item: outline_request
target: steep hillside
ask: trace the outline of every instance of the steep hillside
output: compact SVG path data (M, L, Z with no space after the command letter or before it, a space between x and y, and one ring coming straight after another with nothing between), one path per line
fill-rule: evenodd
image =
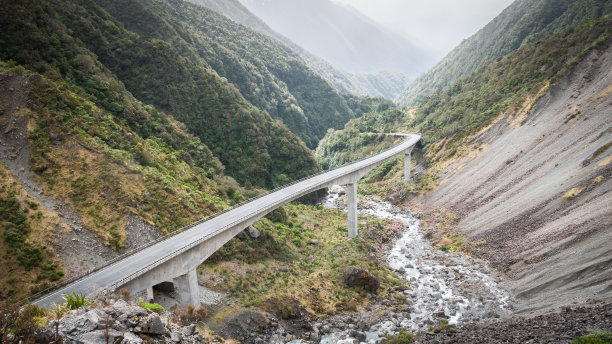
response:
M559 31L566 29L586 20L592 20L612 12L612 3L604 0L517 0L492 21L474 35L463 42L432 68L420 76L413 82L396 98L396 102L404 106L415 106L428 97L450 85L456 80L473 72L479 68L498 58L505 56L520 47Z
M435 240L458 238L456 231L468 237L468 244L463 248L484 257L509 277L508 285L520 301L519 310L537 309L579 301L591 296L610 295L610 248L611 190L610 175L612 136L611 68L612 58L612 19L606 16L598 20L588 22L525 46L463 78L414 109L406 112L368 114L347 124L346 129L328 134L317 150L329 160L321 159L324 164L336 163L380 147L368 132L386 130L413 130L423 134L422 148L413 154L418 162L415 182L402 183L402 159L380 165L360 187L360 193L376 193L395 202L407 201L411 195L425 195L421 202L412 204L415 210L423 207ZM458 223L451 226L443 220L436 226L440 213Z
M273 30L262 20L253 14L237 0L188 0L191 2L206 7L231 19L236 22L277 40L290 49L289 53L300 59L310 68L326 80L339 91L346 94L394 99L407 85L410 79L402 73L390 70L383 70L361 73L353 73L339 69L321 58L307 51L284 36Z
M118 81L107 75L91 59L93 75L107 78L108 85L123 96L115 99L114 105L128 109L129 117L118 116L104 109L99 101L76 86L60 80L55 81L10 62L0 62L0 124L2 192L3 211L22 212L27 216L15 219L13 227L3 224L3 238L19 251L11 253L28 272L22 276L19 266L5 261L2 268L10 267L11 274L1 274L2 295L19 296L29 292L28 285L33 284L32 291L44 287L46 279L57 280L63 262L66 275L72 276L114 256L113 249L142 245L147 233L142 228L153 226L164 234L226 207L228 203L243 200L236 182L223 176L223 167L200 140L185 132L184 126L162 113L137 101L126 92ZM14 240L21 240L27 246L20 250ZM19 236L9 235L12 227L19 229ZM41 248L42 255L36 252L35 247Z
M248 103L237 89L204 64L198 62L199 57L191 48L195 45L176 44L176 48L166 41L126 30L119 21L92 2L32 1L8 2L2 9L2 47L0 51L2 58L16 61L46 75L65 78L79 87L113 115L123 117L149 133L150 129L141 119L132 117L130 109L120 105L125 91L107 86L107 79L116 77L138 98L170 113L188 126L189 130L201 139L226 166L226 172L239 180L261 186L279 185L317 170L318 166L303 143L282 124L274 120L265 112ZM166 20L146 10L151 2L129 2L137 10L141 8L143 23L153 23ZM177 31L164 25L152 26L160 37L175 37ZM322 93L320 101L328 100ZM97 61L104 66L101 70Z
M248 29L208 9L181 1L112 1L100 0L96 1L116 18L128 29L143 35L162 40L173 47L196 66L207 66L232 83L250 103L267 112L273 117L282 120L285 125L312 148L330 127L339 128L354 116L340 95L333 88L296 58L287 53L285 48L272 39ZM121 56L109 57L114 59L109 65L115 66L114 70L138 97L147 97L146 91L138 88L140 84L139 75L126 75L120 67ZM89 47L98 53L104 53L97 45ZM153 96L147 100L159 106L166 105L155 101ZM177 98L172 103L193 104ZM182 110L193 113L199 109Z
M334 3L329 0L301 1L290 0L241 0L242 3L274 29L295 42L302 47L338 67L351 72L369 72L382 69L393 69L412 77L416 76L426 68L429 62L428 54L417 47L406 39L388 31L350 7Z
M473 241L482 243L476 251L509 277L508 286L519 299L518 310L523 311L567 304L589 298L612 295L610 285L612 273L612 230L612 117L612 48L609 40L605 48L591 51L576 68L538 99L527 100L525 111L514 118L510 112L501 116L493 124L470 141L470 148L479 150L477 154L454 162L442 171L440 186L422 201L431 208L445 208L461 217L456 229Z

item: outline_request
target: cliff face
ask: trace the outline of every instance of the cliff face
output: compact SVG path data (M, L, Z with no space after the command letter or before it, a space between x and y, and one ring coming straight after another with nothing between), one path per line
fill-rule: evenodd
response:
M449 209L461 217L457 228L471 240L485 242L476 250L510 278L506 286L518 297L518 312L567 304L592 297L612 295L610 280L612 271L612 178L612 47L603 50L591 52L576 68L548 91L526 100L522 111L513 117L503 114L491 125L479 133L471 142L472 154L448 166L440 175L441 185L422 201L429 207Z

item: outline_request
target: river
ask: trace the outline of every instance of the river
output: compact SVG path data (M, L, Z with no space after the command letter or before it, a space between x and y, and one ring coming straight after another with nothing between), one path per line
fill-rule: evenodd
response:
M483 261L467 257L463 254L441 251L434 248L424 236L418 219L407 209L400 209L386 202L370 200L360 200L358 211L360 215L371 215L381 218L399 220L404 224L404 232L385 257L390 267L409 283L409 287L400 291L406 299L400 307L383 303L380 307L375 307L368 311L363 310L354 316L336 316L313 325L323 333L320 343L376 343L397 333L402 330L415 332L426 331L439 324L440 319L446 319L450 325L471 322L479 322L502 318L510 314L511 304L509 293L500 287L500 278ZM340 187L333 187L324 202L324 207L344 209Z

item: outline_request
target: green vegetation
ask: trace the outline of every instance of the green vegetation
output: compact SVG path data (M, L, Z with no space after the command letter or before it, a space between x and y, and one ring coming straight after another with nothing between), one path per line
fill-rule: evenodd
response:
M162 231L171 231L226 207L226 202L238 202L244 199L240 192L241 188L232 180L222 176L223 167L207 148L196 138L186 133L180 124L149 106L145 106L132 98L127 98L122 102L134 116L149 119L145 124L129 123L123 118L114 116L92 103L82 91L66 82L54 82L36 74L31 80L31 97L36 100L29 110L30 122L29 139L31 146L32 167L39 182L52 195L63 198L68 196L67 200L82 217L85 224L104 238L113 248L125 245L125 226L127 213L136 214ZM137 131L150 131L147 138L140 136Z
M137 303L138 305L139 306L145 309L147 309L159 314L160 314L164 311L164 307L163 307L157 303L148 303L141 299L139 299Z
M9 300L16 300L48 287L50 282L54 282L61 279L64 275L61 265L55 258L53 250L47 246L47 239L59 228L57 220L49 216L48 210L35 202L5 168L0 164L0 227L0 233L2 237L0 241L0 267L0 294L10 296ZM33 204L37 204L35 208L31 208Z
M612 343L612 333L606 332L594 332L587 335L579 337L573 340L571 344L608 344Z
M316 155L319 162L325 169L336 167L369 155L377 153L388 148L401 141L401 137L390 136L385 134L391 132L396 132L402 123L406 123L409 119L409 115L405 112L394 108L386 109L382 106L383 111L372 111L365 114L360 118L349 121L343 130L334 130L330 129L325 137L320 143L316 151Z
M415 336L411 333L404 331L400 331L397 335L391 338L387 339L386 339L381 343L386 344L406 344L413 343L415 339Z
M63 297L65 301L63 307L68 310L74 310L82 307L87 306L88 303L85 297L81 295L76 294L74 291L72 295L65 294Z
M435 333L445 332L450 330L454 330L457 328L456 325L450 325L448 319L440 319L438 323L435 327L430 330L430 332Z
M286 181L302 177L318 170L318 166L308 148L280 122L274 120L265 112L256 108L243 98L240 91L210 67L211 62L198 55L208 48L200 41L207 41L201 32L185 23L179 25L169 8L149 2L118 2L106 3L110 10L115 6L133 6L143 16L131 14L134 24L154 24L160 15L178 26L190 26L178 31L194 43L186 46L185 41L172 39L175 27L159 26L154 34L140 34L127 30L119 19L110 16L95 3L82 1L44 2L30 0L8 2L0 12L3 29L0 33L0 58L6 61L11 60L58 83L65 83L70 93L83 100L80 105L85 113L93 105L112 117L101 117L120 126L126 126L149 144L133 147L130 153L141 166L155 166L157 162L148 148L152 144L166 146L171 150L188 151L179 155L182 160L202 169L211 177L224 170L209 154L214 154L225 166L226 172L244 183L266 187L277 186ZM90 135L99 137L114 149L126 149L123 137L92 129ZM318 93L310 98L325 102L329 94L317 88ZM176 123L159 109L170 113L187 126ZM187 128L201 140L195 140L181 132ZM157 108L140 104L128 91L139 99ZM59 111L65 111L65 103L59 102ZM51 101L47 104L53 112L55 102ZM172 42L153 37L157 35ZM213 12L207 11L206 15L214 16ZM305 85L309 78L303 76ZM26 51L37 51L32 55Z
M612 23L611 17L605 16L597 20L583 23L573 28L550 36L532 44L527 45L459 80L443 91L428 98L417 107L403 111L393 110L370 113L349 122L343 130L329 131L317 150L317 158L324 167L335 166L367 155L387 147L390 143L373 142L370 132L385 130L422 133L421 149L413 151L413 160L424 160L429 168L416 182L402 183L402 163L398 159L396 168L386 165L371 173L384 175L383 182L376 185L367 185L378 178L368 177L360 187L366 193L374 193L384 197L394 193L397 199L420 195L434 188L438 182L438 173L454 159L471 150L478 154L478 147L465 144L483 129L496 121L505 120L516 126L521 125L532 108L553 84L566 74L591 51L609 46Z
M160 1L120 1L96 0L98 4L129 30L166 42L169 49L175 49L194 64L211 68L220 76L231 82L250 103L280 120L313 149L329 127L340 128L354 115L342 97L324 80L305 66L303 62L275 40L244 27L206 8L184 2ZM154 95L174 96L163 88L175 87L173 80L150 86L142 84L142 70L125 75L118 64L115 72L140 99L143 92L155 90ZM189 95L185 93L172 104L179 106L190 106ZM193 111L199 115L205 108L192 109L186 108L171 112L177 115L184 111ZM91 48L99 54L105 51L97 44ZM164 70L165 78L177 78ZM150 103L157 104L152 98ZM130 52L123 51L124 56Z
M382 294L387 287L401 285L402 281L391 271L379 263L382 246L391 242L388 238L399 233L400 224L371 217L360 217L360 234L358 239L349 239L347 234L345 213L339 210L331 210L316 206L289 204L256 223L255 227L260 230L261 236L256 239L232 239L205 262L200 271L205 279L208 287L228 292L244 306L260 306L281 316L292 317L304 310L313 314L329 314L344 310L354 310L368 301L367 292L362 289L345 287L343 281L343 271L350 266L357 266L368 271L380 280Z
M612 2L605 0L520 0L513 3L492 21L474 35L461 43L434 67L420 76L403 91L396 99L403 105L416 106L431 96L445 89L461 78L469 75L495 60L507 55L520 48L553 34L573 27L584 21L594 20L612 12Z
M0 216L3 220L2 225L2 236L8 248L8 252L15 257L18 263L28 269L39 265L43 260L43 251L40 246L31 244L26 241L30 232L30 228L27 213L29 208L22 208L20 202L15 198L14 194L9 194L8 198L0 198Z
M0 327L0 342L5 343L17 343L21 342L26 343L34 343L34 332L37 327L37 319L41 316L42 310L36 306L29 304L22 307L16 303L12 303L8 300L2 300L0 303ZM13 335L13 339L9 341L9 335Z
M509 113L516 124L520 125L528 112L535 103L549 88L553 84L563 76L592 50L602 48L609 43L612 19L607 17L594 21L588 22L546 38L534 44L528 45L497 61L486 66L469 76L461 79L445 90L429 98L416 110L414 119L406 124L423 134L425 148L430 156L437 155L434 160L445 160L454 155L466 139L477 133L502 115Z

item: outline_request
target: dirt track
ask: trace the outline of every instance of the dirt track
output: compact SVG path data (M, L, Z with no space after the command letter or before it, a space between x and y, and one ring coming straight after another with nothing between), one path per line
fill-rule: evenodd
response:
M442 185L423 200L423 205L432 209L448 209L462 216L457 228L473 241L481 239L486 240L477 253L488 260L508 277L507 286L519 300L518 311L523 312L548 308L612 294L612 147L605 148L612 140L612 48L608 47L605 52L593 52L576 67L575 71L549 90L535 105L521 124L513 126L511 114L507 114L490 128L472 140L475 149L483 147L479 155L452 164L441 175ZM575 188L582 191L571 199L565 193Z

